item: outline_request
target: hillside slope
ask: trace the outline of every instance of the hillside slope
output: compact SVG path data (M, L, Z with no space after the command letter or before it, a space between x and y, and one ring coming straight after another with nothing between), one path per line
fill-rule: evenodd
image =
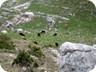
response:
M5 2L0 9L0 25L1 25L0 29L2 32L4 24L6 26L11 24L11 25L8 29L7 27L5 28L8 33L7 34L8 36L12 38L13 41L15 46L15 50L4 50L0 49L1 53L0 54L0 60L2 67L4 67L5 70L9 72L21 72L25 70L25 72L28 71L25 69L29 69L30 71L30 67L28 68L18 66L20 65L14 65L12 68L12 63L17 56L23 51L27 52L29 54L31 49L29 48L37 48L39 47L45 57L40 59L37 57L33 57L35 56L30 54L30 56L35 59L37 59L36 62L38 63L39 67L35 68L36 67L32 67L33 72L42 72L46 71L51 72L58 72L58 64L59 48L61 44L67 41L79 43L82 43L91 45L96 44L96 9L92 3L87 0L46 0L9 0ZM17 29L22 29L25 36L26 37L21 36L17 31ZM30 14L33 14L33 18L29 19L25 17L31 17ZM27 13L25 12L30 13L29 16L25 14ZM36 54L38 55L38 50ZM17 18L17 22L15 22L16 20ZM35 42L35 47L34 45ZM31 66L33 65L32 63ZM12 23L13 22L15 23Z

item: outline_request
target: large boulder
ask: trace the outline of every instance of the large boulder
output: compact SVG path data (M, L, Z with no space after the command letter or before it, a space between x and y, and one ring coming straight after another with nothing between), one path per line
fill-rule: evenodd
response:
M96 48L92 46L87 45L78 43L76 43L66 42L62 44L60 48L60 52L59 67L59 72L91 72L91 70L95 67L96 63Z

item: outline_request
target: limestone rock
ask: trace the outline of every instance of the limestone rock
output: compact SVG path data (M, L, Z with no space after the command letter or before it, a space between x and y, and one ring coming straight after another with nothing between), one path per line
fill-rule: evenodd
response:
M61 45L60 50L61 56L60 54L59 65L59 72L89 72L90 71L95 67L96 63L96 48L95 48L92 46L87 45L83 44L76 43L66 42L65 43Z

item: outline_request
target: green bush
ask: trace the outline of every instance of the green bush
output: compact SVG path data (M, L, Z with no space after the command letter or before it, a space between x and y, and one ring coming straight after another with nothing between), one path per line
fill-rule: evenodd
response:
M15 45L14 47L14 42L12 40L10 36L9 38L9 36L4 34L0 34L0 49L8 49L9 50L14 49Z
M29 52L30 54L35 56L39 58L44 57L44 55L41 49L41 47L35 45L31 46L33 45L29 45L29 46L31 50Z
M32 65L33 60L30 56L30 54L24 51L23 51L19 53L16 59L15 58L12 64L12 65L17 64L19 64L21 66L30 66L31 63Z

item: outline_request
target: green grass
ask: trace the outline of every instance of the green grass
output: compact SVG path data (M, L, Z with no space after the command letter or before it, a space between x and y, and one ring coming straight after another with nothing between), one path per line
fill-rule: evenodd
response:
M30 45L28 46L30 49L29 53L32 55L37 57L40 58L44 57L44 55L41 49L41 47L34 45Z
M68 23L69 28L67 29L64 28L64 23L57 23L55 26L55 28L58 30L56 31L48 31L48 29L46 33L41 35L41 37L38 37L37 34L40 30L45 29L46 29L46 22L43 20L45 19L37 18L30 22L22 24L16 26L16 28L23 28L23 29L28 31L32 33L28 34L26 34L26 36L27 40L31 41L29 42L36 41L41 45L50 45L50 44L54 47L55 47L54 44L56 42L60 43L58 44L60 45L65 42L68 41L72 42L76 42L81 43L88 44L92 45L96 43L96 38L95 40L96 34L95 35L96 29L95 30L96 25L95 22L92 22L82 21L79 19L72 17ZM22 37L18 35L20 34L14 33L11 32L10 35L12 35L12 37L16 39L20 39ZM53 37L53 35L55 32L56 32L59 34L55 37Z
M63 43L67 41L74 42L78 42L82 43L89 44L91 45L96 43L96 38L95 40L96 34L96 30L95 26L96 28L96 23L95 18L96 20L95 14L96 16L96 10L95 10L93 5L91 4L93 3L91 3L86 0L82 1L78 0L74 1L75 0L63 0L61 1L57 0L59 1L51 0L53 1L48 0L44 0L45 4L39 3L39 0L35 0L33 1L32 1L31 5L28 10L32 11L33 12L42 12L46 14L53 14L63 16L67 15L66 16L68 15L66 14L65 14L65 10L61 8L64 6L67 7L71 8L66 12L72 12L76 13L76 16L72 17L67 16L69 17L67 18L71 19L67 22L69 27L70 28L66 29L64 27L65 22L61 23L56 22L55 27L57 30L58 31L52 30L54 31L48 31L44 34L41 35L41 37L38 37L37 34L40 30L45 29L46 29L46 22L45 20L40 18L36 18L31 21L30 22L21 24L16 26L15 28L21 28L30 32L32 33L30 34L26 34L26 38L31 42L33 41L37 41L40 45L48 45L52 44L53 47L54 45L55 44L53 43L58 42L60 46ZM10 36L14 38L19 40L21 37L16 33L10 32ZM55 37L53 37L53 35L56 32L59 34ZM91 9L93 14L92 16L90 15L91 11ZM79 8L80 5L82 9Z
M0 34L0 49L7 50L14 50L15 48L14 43L11 38L11 37L5 34Z

